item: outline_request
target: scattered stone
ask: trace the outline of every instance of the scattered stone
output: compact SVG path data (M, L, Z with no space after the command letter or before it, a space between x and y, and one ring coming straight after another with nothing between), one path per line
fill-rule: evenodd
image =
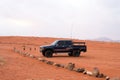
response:
M110 77L108 76L106 76L105 80L110 80Z
M78 68L74 68L73 70L77 72Z
M54 63L53 65L59 67L61 67L61 64Z
M71 70L73 70L75 68L75 64L73 63L68 63L68 66L67 64L66 69Z
M56 63L52 65L59 67L64 68L64 65L62 64L58 64Z
M61 64L61 67L64 68L64 66L65 65Z
M66 69L73 71L71 70L73 70L80 73L86 74L90 76L94 76L100 78L105 78L105 80L120 80L120 78L116 77L117 78L111 78L107 76L106 76L102 73L100 73L98 68L97 67L93 68L93 69L92 73L91 71L86 71L85 68L75 68L75 64L73 63L67 63L69 64L65 67L65 66L61 64L55 63L52 61L48 61L44 59L39 57L40 58L33 56L35 55L32 55L28 53L22 52L18 50L14 47L14 51L18 53L23 55L24 56L28 56L32 58L36 58L38 60L42 62L45 62L46 64L53 65L57 67L67 68ZM0 61L0 65L3 65L5 63L1 63ZM22 49L25 50L25 47ZM29 49L32 50L32 48ZM33 49L36 50L36 48ZM33 80L35 79L30 79Z
M84 74L88 74L86 75L92 76L93 75L91 71L89 71L86 70L82 73Z
M37 56L35 56L35 57L37 61L39 57Z
M18 53L18 51L19 50L15 49L14 52Z
M30 54L28 53L26 53L26 56L30 56Z
M42 62L45 62L48 61L42 58L38 58L38 60Z
M86 74L90 76L92 76L93 75L91 71L87 71L87 73Z
M46 61L46 65L47 64L53 65L55 63L52 61Z
M21 54L25 57L26 55L26 53Z
M120 80L120 78L118 77L114 77L114 78L109 79L111 80Z
M96 77L101 78L106 78L106 76L102 73L101 73Z
M25 55L29 53L24 52Z
M83 73L85 70L85 68L74 68L74 71L81 73Z
M52 64L55 66L57 63Z
M86 69L83 73L84 74L88 73L87 72Z
M18 53L20 53L20 51L18 50L15 51Z
M92 74L94 77L98 77L100 73L98 68L96 67L94 68L93 69Z
M35 58L35 56L30 54L29 57L31 58Z
M38 57L38 59L39 61L43 59L43 58Z

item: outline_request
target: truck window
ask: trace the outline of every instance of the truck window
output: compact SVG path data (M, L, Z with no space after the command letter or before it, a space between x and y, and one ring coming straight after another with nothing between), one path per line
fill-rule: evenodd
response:
M65 41L65 44L64 44L66 47L71 46L72 42L70 41Z
M60 41L56 44L60 47L64 46L64 41Z

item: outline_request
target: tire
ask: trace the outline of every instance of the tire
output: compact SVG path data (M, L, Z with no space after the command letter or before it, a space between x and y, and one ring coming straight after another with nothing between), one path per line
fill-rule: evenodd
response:
M69 56L73 56L73 53L71 52L68 53Z
M45 57L49 57L47 58L52 57L53 53L51 50L47 50L46 52L45 50Z
M74 50L73 53L74 58L75 57L79 57L80 55L80 51L78 50Z
M42 52L42 55L45 56L45 52Z

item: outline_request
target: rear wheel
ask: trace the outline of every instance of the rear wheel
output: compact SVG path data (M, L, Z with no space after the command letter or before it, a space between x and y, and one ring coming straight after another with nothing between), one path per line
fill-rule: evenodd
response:
M69 56L73 56L73 53L71 52L68 53Z
M51 50L47 50L46 52L45 50L45 56L48 57L52 57L53 53Z
M80 55L80 50L74 50L73 53L74 58L75 57L79 57Z

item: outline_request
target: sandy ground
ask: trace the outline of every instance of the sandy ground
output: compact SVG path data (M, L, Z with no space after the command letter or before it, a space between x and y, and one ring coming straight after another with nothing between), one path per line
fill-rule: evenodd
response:
M100 71L101 72L111 77L120 77L120 43L101 42L90 41L86 41L88 49L89 50L85 53L82 53L80 57L70 57L66 54L56 54L51 58L47 58L43 57L39 51L39 46L41 45L45 45L49 44L55 40L57 39L55 38L47 38L29 37L0 37L0 63L4 63L1 65L0 66L0 80L32 80L30 79L39 80L103 80L105 79L97 78L72 71L67 70L63 68L59 68L54 66L48 65L37 60L26 57L24 57L14 52L13 49L15 47L18 49L23 50L22 46L26 46L26 48L25 52L36 55L36 56L44 58L48 60L56 62L56 63L67 64L70 62L75 63L75 66L80 68L82 67L88 70L92 70L94 67L98 67ZM31 51L30 49L31 47Z

